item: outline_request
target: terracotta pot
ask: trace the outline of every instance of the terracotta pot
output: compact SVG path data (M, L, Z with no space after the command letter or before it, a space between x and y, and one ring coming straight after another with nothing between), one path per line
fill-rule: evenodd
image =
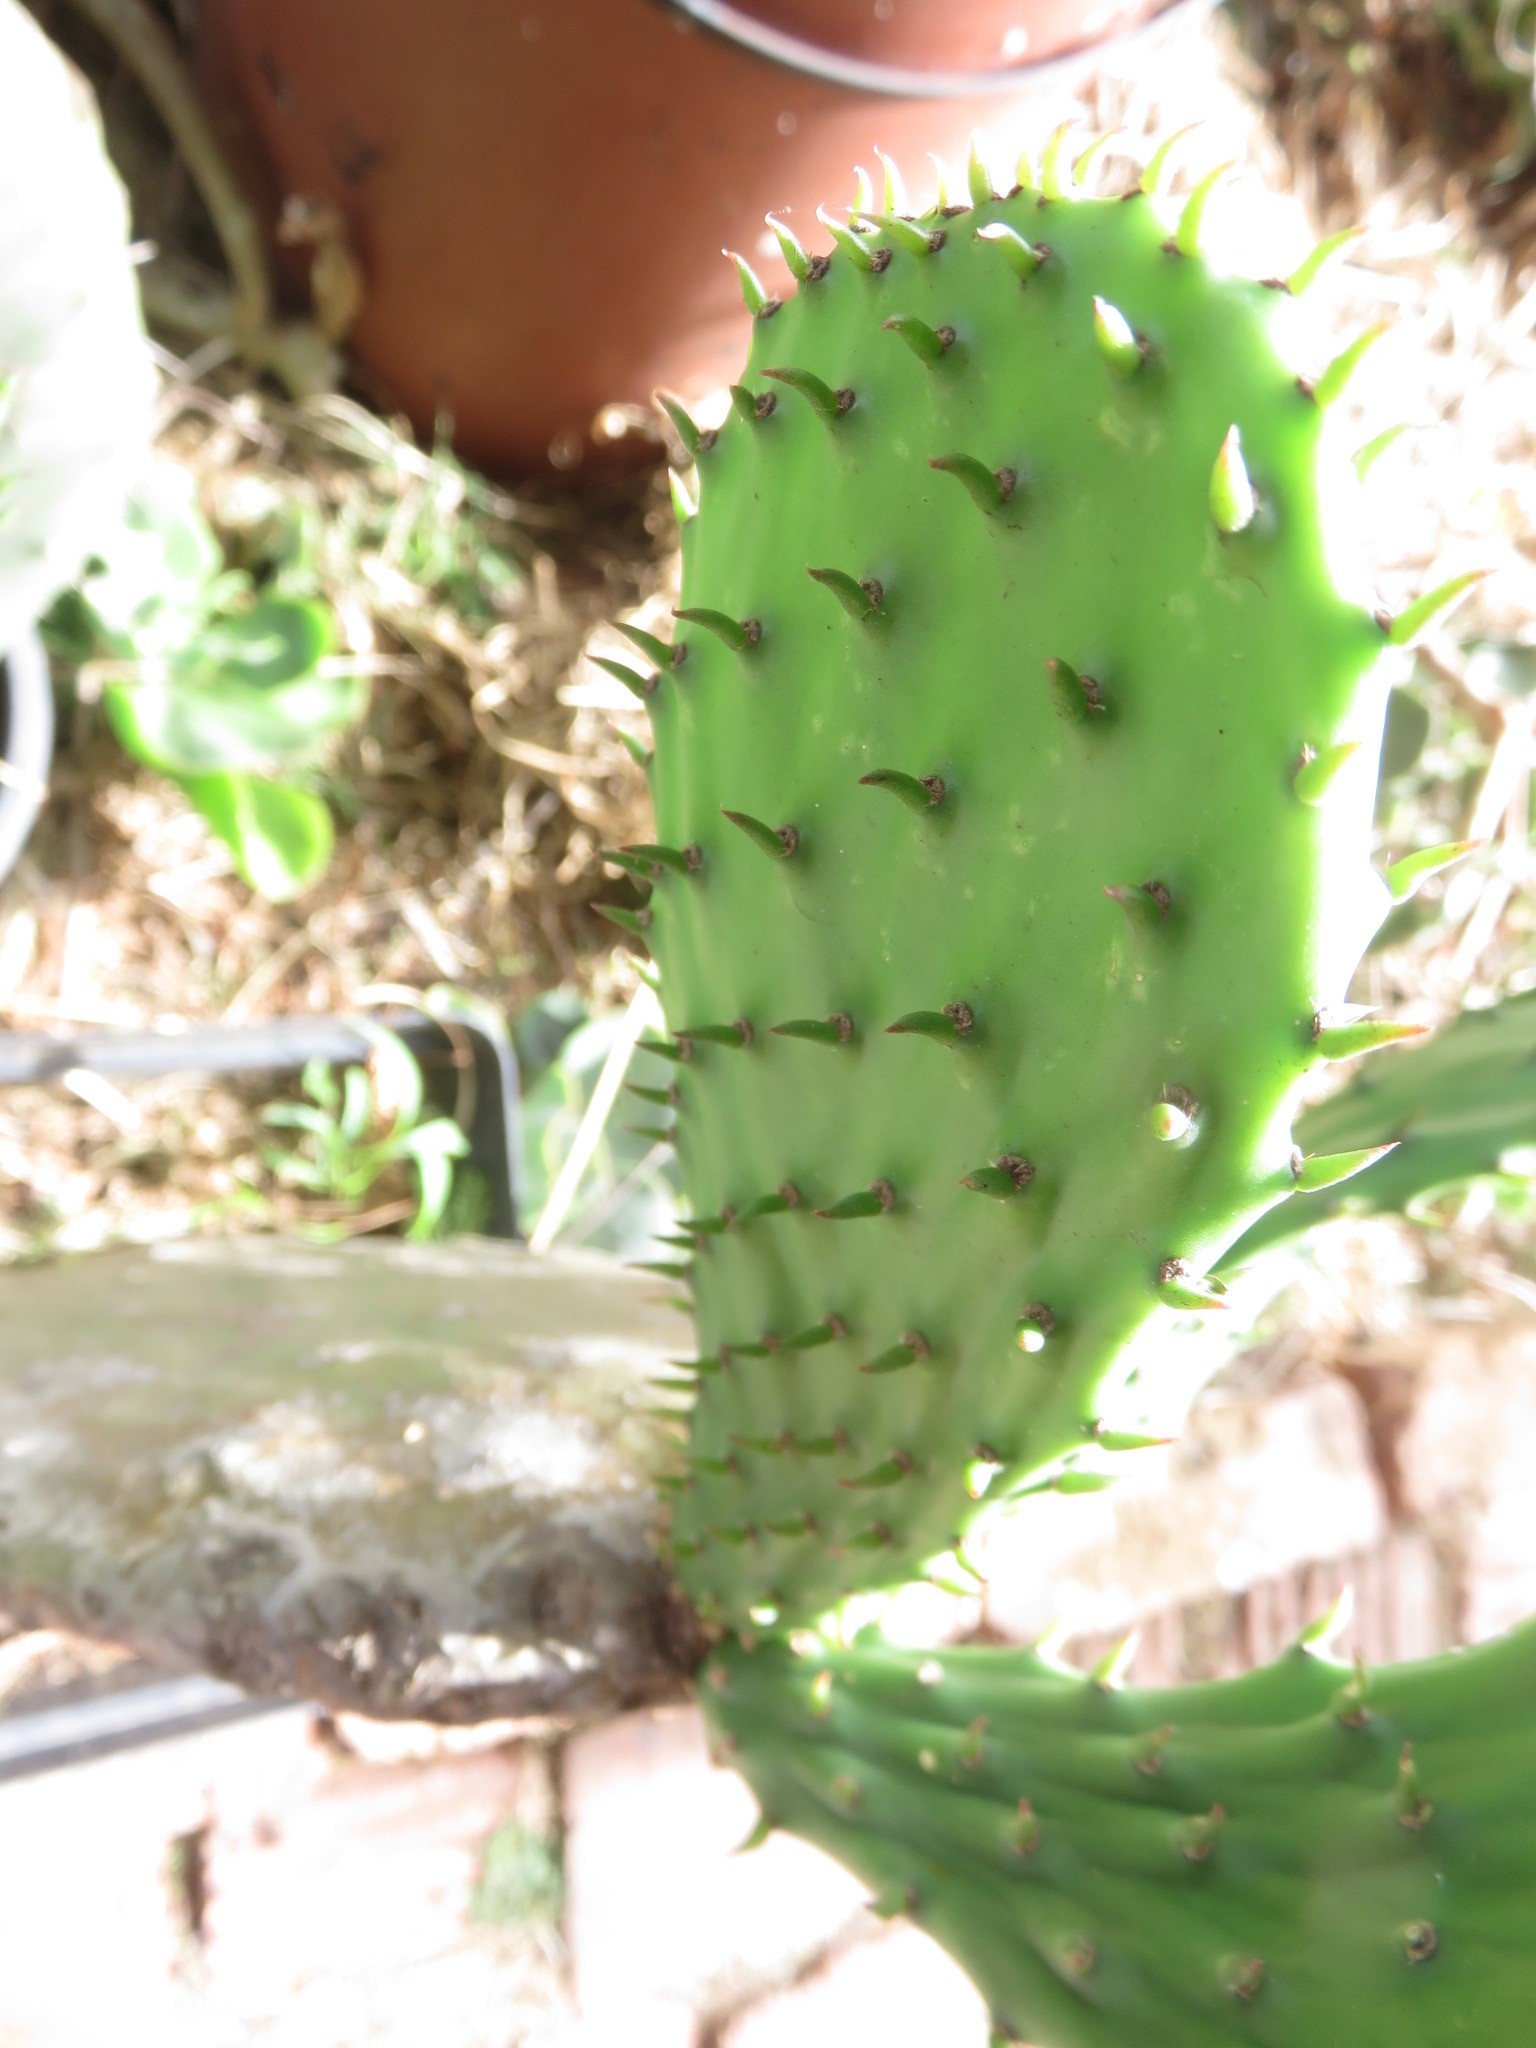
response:
M790 68L684 17L694 11L736 16L719 0L254 0L202 0L205 71L217 102L271 168L275 198L295 195L340 207L366 276L366 300L348 346L376 387L424 427L446 414L464 457L498 472L574 466L592 453L594 424L613 407L643 407L659 385L693 395L732 376L745 342L739 295L722 246L747 253L771 288L788 282L762 226L766 210L785 212L817 247L816 203L852 200L851 167L879 144L920 172L933 149L959 166L972 128L1006 122L1027 70L987 97L964 97L965 78L939 81L946 97L879 96ZM813 36L832 69L869 63L991 68L1018 51L1008 32L1028 23L1032 50L1056 48L1090 18L1117 26L1155 9L1158 0L1129 0L1110 13L1098 0L972 0L847 0L752 0L748 34Z

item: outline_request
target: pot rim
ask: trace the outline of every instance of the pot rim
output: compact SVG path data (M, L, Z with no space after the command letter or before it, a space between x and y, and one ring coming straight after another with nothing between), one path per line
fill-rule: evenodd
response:
M700 27L783 68L869 95L918 99L944 99L1000 96L1045 84L1059 84L1081 72L1107 46L1122 49L1133 46L1181 17L1200 17L1213 10L1218 0L1171 0L1153 16L1122 33L1058 55L980 71L923 70L883 64L829 50L763 22L729 0L655 0L658 5Z

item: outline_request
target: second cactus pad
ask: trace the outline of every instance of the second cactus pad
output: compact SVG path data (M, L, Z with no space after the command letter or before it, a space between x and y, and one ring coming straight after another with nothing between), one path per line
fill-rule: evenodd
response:
M992 1497L1042 1477L1070 1486L1129 1439L1164 1320L1220 1301L1204 1275L1239 1230L1294 1186L1291 1105L1318 1058L1362 1049L1378 1029L1327 1023L1388 896L1366 862L1388 631L1339 575L1338 473L1320 400L1270 334L1284 288L1217 276L1145 193L1105 201L1024 192L852 233L846 227L784 305L761 304L732 416L697 447L698 516L687 523L677 644L644 681L655 732L656 884L645 921L676 1043L676 1141L693 1213L699 1383L673 1524L680 1576L707 1612L814 1617L856 1586L899 1582L956 1543L988 1477Z

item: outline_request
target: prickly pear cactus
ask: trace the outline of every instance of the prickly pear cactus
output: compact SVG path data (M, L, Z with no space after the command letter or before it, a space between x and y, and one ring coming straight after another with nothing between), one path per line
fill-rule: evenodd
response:
M652 947L672 1035L674 1135L694 1215L670 1269L693 1286L700 1344L679 1385L693 1401L685 1465L674 1481L674 1552L685 1586L720 1621L814 1619L852 1591L946 1568L978 1506L1038 1485L1092 1487L1112 1457L1146 1440L1148 1396L1179 1317L1221 1306L1213 1261L1267 1207L1365 1163L1301 1159L1290 1126L1297 1089L1316 1063L1387 1044L1403 1027L1338 1011L1355 961L1393 895L1366 856L1389 653L1454 591L1437 592L1395 623L1373 611L1348 540L1352 473L1327 416L1361 346L1308 381L1282 355L1271 330L1315 266L1284 285L1215 276L1198 251L1210 179L1175 213L1158 201L1160 163L1123 200L1082 197L1056 137L1035 185L997 199L974 165L970 205L905 217L897 194L817 258L783 237L799 289L778 305L742 267L754 335L731 417L712 434L675 415L698 460L675 643L633 635L655 672L621 671L652 715L657 840L622 857L655 887L643 909L618 912Z
M1278 2048L1400 2048L1404 2042L1512 2044L1529 2039L1536 1876L1528 1850L1536 1751L1536 1629L1529 1625L1496 1644L1367 1675L1300 1645L1272 1667L1238 1679L1153 1691L1117 1690L1022 1650L964 1649L935 1654L860 1644L797 1655L781 1642L721 1651L704 1672L711 1714L763 1804L764 1826L787 1825L836 1854L872 1886L876 1911L906 1914L952 1949L990 2003L998 2041L1034 2040L1060 2048L1211 2048L1242 2041Z

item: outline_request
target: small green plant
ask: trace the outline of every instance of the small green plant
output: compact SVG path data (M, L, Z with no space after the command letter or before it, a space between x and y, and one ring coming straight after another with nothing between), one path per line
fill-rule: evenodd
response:
M168 464L159 466L131 500L121 533L51 613L45 627L52 651L77 666L82 687L99 687L105 715L118 739L133 757L176 782L231 852L243 880L273 901L288 901L313 883L329 861L334 835L329 807L315 785L323 752L336 735L360 722L368 705L368 683L338 650L335 617L326 603L229 565L219 540L197 506L191 477Z
M392 1168L407 1167L415 1178L415 1209L405 1236L420 1241L440 1234L454 1192L454 1165L469 1151L466 1135L449 1116L424 1118L421 1068L404 1041L381 1025L362 1023L375 1049L372 1068L356 1065L343 1068L339 1079L330 1063L314 1059L302 1070L301 1087L306 1101L269 1104L261 1115L268 1127L300 1133L293 1149L268 1147L263 1160L281 1183L330 1203L359 1209ZM318 1227L342 1235L346 1225L332 1221Z
M499 1825L485 1841L479 1878L470 1897L470 1917L481 1925L513 1929L557 1927L563 1908L563 1880L559 1857L549 1841L521 1820L513 1819Z

